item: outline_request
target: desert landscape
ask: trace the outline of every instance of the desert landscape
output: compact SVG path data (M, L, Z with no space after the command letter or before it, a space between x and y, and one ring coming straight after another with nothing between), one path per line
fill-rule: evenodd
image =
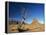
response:
M45 25L40 23L36 20L33 20L31 24L23 23L23 21L21 25L21 22L11 21L10 22L8 26L8 32L13 32L11 33L16 32L44 32L45 30Z
M44 20L45 22L44 15L44 4L41 4L37 3L39 4L35 3L20 3L14 2L10 2L9 5L9 6L8 19L7 17L8 21L7 19L8 23L7 21L7 32L9 33L22 32L44 32L45 30L45 25Z

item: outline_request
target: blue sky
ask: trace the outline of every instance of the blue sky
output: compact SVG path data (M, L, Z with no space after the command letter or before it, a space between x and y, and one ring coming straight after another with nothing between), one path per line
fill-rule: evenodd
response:
M13 2L11 3L10 1L9 6L9 18L16 18L13 20L21 20L21 16L22 14L21 13L23 12L23 8L25 8L27 11L26 13L28 14L26 15L28 18L26 18L25 22L30 23L32 22L33 18L37 18L36 17L41 21L44 22L44 4L41 4L37 3L39 4L35 3L17 3ZM29 10L27 10L27 9L28 9ZM29 17L29 16L30 16L31 17Z

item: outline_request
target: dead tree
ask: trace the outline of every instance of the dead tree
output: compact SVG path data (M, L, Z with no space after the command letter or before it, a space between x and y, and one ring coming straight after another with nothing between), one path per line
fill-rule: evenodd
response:
M28 31L26 30L21 29L22 25L25 24L25 20L30 16L27 16L28 12L27 14L28 10L28 7L26 10L26 8L22 8L21 13L21 22L18 26L18 28L19 32Z

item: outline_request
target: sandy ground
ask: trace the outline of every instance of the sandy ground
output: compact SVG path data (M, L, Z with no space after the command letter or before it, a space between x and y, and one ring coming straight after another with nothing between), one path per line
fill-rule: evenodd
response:
M44 32L45 29L44 24L37 23L34 23L30 24L20 24L21 26L20 28L19 24L14 24L8 25L8 32L19 32L18 28L23 29L21 30L27 30L28 33L29 32ZM25 31L25 32L26 32L26 31Z
M31 24L26 24L22 23L21 25L20 21L17 25L16 22L10 22L8 26L8 31L6 32L13 32L11 33L16 32L44 32L45 30L45 24L42 24L37 21L38 20L33 20Z

